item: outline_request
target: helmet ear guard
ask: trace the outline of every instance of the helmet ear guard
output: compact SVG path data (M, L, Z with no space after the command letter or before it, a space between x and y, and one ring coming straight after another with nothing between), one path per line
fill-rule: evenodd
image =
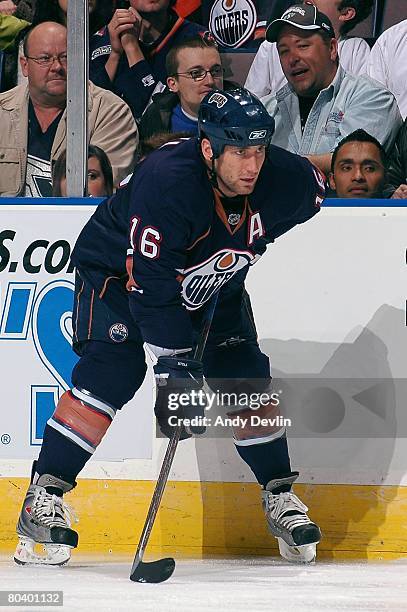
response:
M201 102L198 118L198 132L200 142L204 138L209 139L215 159L220 156L227 145L241 148L251 146L269 146L275 127L274 121L258 98L244 88L237 88L229 91L215 90L209 92Z

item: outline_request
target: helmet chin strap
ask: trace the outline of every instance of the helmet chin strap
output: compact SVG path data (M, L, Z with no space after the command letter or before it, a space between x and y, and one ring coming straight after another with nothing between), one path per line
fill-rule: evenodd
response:
M230 197L226 195L219 187L217 175L215 167L215 160L218 159L213 156L211 162L211 167L209 170L209 178L212 185L224 198Z
M216 155L212 153L211 164L210 168L208 168L209 179L212 186L220 193L222 197L227 198L229 197L220 189L218 182L217 173L215 167L215 162L217 158L218 160L219 155ZM206 163L205 156L204 158L201 148L200 151L200 155L202 160Z
M217 179L217 175L215 167L215 157L213 156L211 160L211 167L209 170L209 176L211 184L216 188L219 189Z

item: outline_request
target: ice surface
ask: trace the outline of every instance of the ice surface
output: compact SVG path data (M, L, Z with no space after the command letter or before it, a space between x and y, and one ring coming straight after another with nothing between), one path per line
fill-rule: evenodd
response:
M0 589L15 590L64 590L64 608L11 608L22 610L86 611L93 612L127 610L125 611L162 612L238 611L307 612L325 610L331 612L347 610L352 612L384 610L399 611L407 610L407 560L382 562L329 562L319 561L313 566L290 565L280 559L262 558L251 559L178 561L174 575L168 582L156 585L132 583L129 579L131 559L107 562L78 556L65 568L35 567L17 567L10 559L3 556L0 560Z

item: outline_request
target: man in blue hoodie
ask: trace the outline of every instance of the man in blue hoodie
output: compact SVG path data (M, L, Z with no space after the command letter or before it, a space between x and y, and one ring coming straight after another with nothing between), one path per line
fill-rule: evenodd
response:
M136 120L141 116L149 101L152 94L166 79L165 60L170 49L182 40L205 30L203 26L188 21L178 16L172 8L173 0L130 0L128 8L117 8L109 24L92 36L90 47L90 78L96 85L112 91L123 98L129 104Z

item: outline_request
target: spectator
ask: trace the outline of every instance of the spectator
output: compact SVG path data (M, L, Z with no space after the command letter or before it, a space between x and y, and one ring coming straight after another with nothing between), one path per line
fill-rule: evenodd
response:
M394 94L397 100L403 119L407 117L407 18L384 31L377 40L372 49L367 68L367 73L380 82Z
M327 175L330 171L332 153L340 140L356 129L363 128L377 139L387 151L391 148L401 124L401 116L394 96L380 84L366 76L354 76L344 70L339 64L336 38L331 21L311 4L293 5L281 18L272 22L267 28L267 39L271 42L276 42L283 70L289 83L275 94L262 99L277 124L272 143L295 153L306 156Z
M113 195L113 174L111 165L108 157L104 151L97 146L90 145L88 149L88 163L87 192L88 196L95 197L103 197ZM61 155L56 161L52 169L52 195L56 197L67 197L66 182L66 150Z
M13 1L11 0L1 0L0 3L0 14L11 16L15 13L17 8Z
M358 129L343 139L338 145L333 153L329 181L331 189L335 191L335 197L346 198L382 198L387 173L388 163L387 155L381 144L363 129Z
M167 81L167 89L163 92L154 94L152 103L147 107L140 124L140 135L141 141L158 132L188 132L192 135L197 135L198 110L203 97L211 90L217 88L223 89L223 71L217 45L208 32L208 36L199 35L182 41L173 47L169 52L166 59Z
M28 78L28 85L22 85L0 95L0 196L40 196L51 195L51 162L57 158L65 148L66 132L66 71L67 67L66 40L66 27L53 22L45 22L31 29L24 40L24 55L21 59L22 71ZM137 129L129 108L113 94L89 84L89 129L90 143L101 146L112 162L115 185L130 172L133 166L133 157L138 138Z
M313 4L322 12L329 17L333 26L338 43L338 50L342 67L352 74L358 75L366 72L366 66L370 52L370 48L366 41L357 37L348 37L347 34L359 23L368 17L372 10L374 0L313 0ZM275 93L288 82L282 70L276 44L265 40L261 45L254 59L246 80L245 87L260 97Z
M13 16L0 13L0 51L8 51L14 49L21 33L30 26L30 23L26 21Z
M66 26L67 1L63 0L37 0L32 22L34 26L47 21L53 21Z
M24 34L24 30L21 30L19 36L15 38L13 46L8 48L4 56L3 74L1 76L1 87L0 91L5 91L13 87L17 84L18 49L20 39ZM0 0L0 14L7 16L12 16L17 19L22 20L31 24L36 0Z
M36 9L33 18L33 25L37 25L45 21L54 21L63 25L67 26L67 20L68 0L36 0ZM89 32L92 34L105 25L111 18L113 10L113 0L88 0L89 10Z
M90 78L97 85L111 90L126 100L136 118L140 118L154 91L157 87L162 89L166 79L165 60L168 52L173 45L204 30L202 26L189 22L178 16L172 9L173 0L130 0L130 9L117 9L108 25L92 37L90 57Z
M33 9L35 5L35 0L0 0L0 13L7 15L12 15L17 18L26 20L31 22L33 13Z
M388 177L388 183L386 186L386 193L395 199L407 199L407 120L406 118L397 136L396 142L390 156L390 161Z

